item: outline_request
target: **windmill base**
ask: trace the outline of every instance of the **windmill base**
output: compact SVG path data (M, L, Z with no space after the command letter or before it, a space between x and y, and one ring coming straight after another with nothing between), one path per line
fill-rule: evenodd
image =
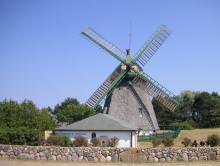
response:
M126 85L121 85L114 89L110 96L108 96L106 100L104 105L104 109L105 113L109 114L117 118L135 125L141 130L143 130L143 133L158 130L159 128L155 113L153 107L150 97L144 90L134 84L130 85L128 84Z

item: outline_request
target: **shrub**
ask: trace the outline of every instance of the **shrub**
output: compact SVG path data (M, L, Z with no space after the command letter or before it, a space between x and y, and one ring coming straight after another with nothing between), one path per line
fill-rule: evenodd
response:
M65 146L69 146L68 147L73 145L73 143L70 139L69 137L65 136L61 137L63 138Z
M2 129L0 131L0 144L11 144L10 141L10 139L6 130Z
M109 142L109 146L112 147L116 147L118 145L119 139L116 137L114 137L110 139Z
M184 147L190 146L192 143L191 139L190 139L186 137L185 137L183 141L182 140L182 144L184 145Z
M39 137L40 139L41 132L39 130L35 129L31 129L24 127L20 127L18 128L8 128L0 129L0 144L8 144L25 145L37 145L38 141Z
M73 142L73 145L77 147L81 147L82 146L86 147L88 144L88 142L85 137L79 136L78 137L77 136Z
M72 144L70 139L68 137L64 136L55 135L51 135L47 140L47 142L49 145L62 146L71 146L71 144Z
M214 134L213 135L209 135L207 139L207 144L211 146L211 147L215 146L220 145L220 137L218 135Z
M159 146L162 142L161 140L157 139L153 139L152 141L153 147L155 147Z
M170 124L171 126L180 128L182 130L192 130L193 129L193 125L191 121L186 121L182 122L175 122Z
M198 145L197 141L195 140L194 140L191 146L193 147L197 147Z
M38 140L37 145L42 146L47 145L47 141L45 140L43 135L39 137Z
M119 139L116 137L110 138L110 139L107 137L102 136L104 137L96 138L96 137L91 139L91 142L93 146L109 147L116 147L118 145Z
M91 142L93 146L98 146L99 144L99 139L95 137L91 139Z
M109 145L110 140L109 139L107 136L101 136L99 139L99 145L102 147L108 147Z
M201 141L200 144L200 146L205 146L205 142L203 141Z
M162 139L162 144L163 142L164 146L169 147L173 145L174 143L174 141L172 137L170 136L165 136L163 140Z

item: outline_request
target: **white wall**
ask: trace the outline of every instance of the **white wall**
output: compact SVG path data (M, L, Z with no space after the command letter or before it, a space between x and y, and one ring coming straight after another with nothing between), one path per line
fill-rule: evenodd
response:
M95 132L97 138L101 136L107 136L109 138L117 137L119 140L118 146L116 147L131 147L131 140L132 142L132 147L136 147L137 137L134 131L132 135L131 136L131 132L129 131L55 131L55 134L59 135L63 135L68 136L71 140L75 140L73 139L78 136L82 136L85 137L90 143L91 135L94 132Z
M133 148L137 147L137 137L138 133L136 132L132 132L132 147L135 147Z
M139 135L146 135L146 136L154 134L154 131L146 131L140 130L139 133Z

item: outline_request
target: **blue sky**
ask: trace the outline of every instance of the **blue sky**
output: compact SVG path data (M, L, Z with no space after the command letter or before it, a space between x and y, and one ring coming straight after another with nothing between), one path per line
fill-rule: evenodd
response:
M0 100L6 99L12 99L20 102L25 99L32 99L39 107L52 106L61 102L67 97L75 97L81 102L85 102L95 89L99 86L115 67L119 62L111 56L84 39L79 33L90 25L107 39L122 49L126 49L128 45L129 22L132 21L132 36L131 51L134 55L142 45L157 28L161 24L165 24L171 29L173 33L145 67L144 71L173 92L177 94L184 90L217 92L220 93L220 75L219 77L220 66L220 1L216 0L133 0L95 0L91 1L87 0L7 0L0 0Z

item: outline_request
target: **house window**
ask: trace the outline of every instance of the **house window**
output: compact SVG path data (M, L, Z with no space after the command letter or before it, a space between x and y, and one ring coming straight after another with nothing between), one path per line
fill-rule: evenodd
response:
M96 138L96 133L93 132L91 135L91 138Z

